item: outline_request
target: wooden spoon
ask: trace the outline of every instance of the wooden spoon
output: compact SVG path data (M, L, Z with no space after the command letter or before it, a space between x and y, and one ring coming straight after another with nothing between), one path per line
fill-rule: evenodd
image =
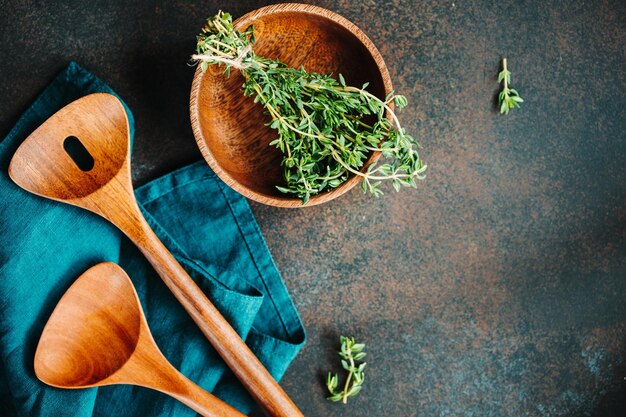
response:
M34 367L36 376L45 383L60 388L83 388L119 384L132 384L157 390L177 399L202 415L208 417L245 417L239 411L200 388L175 369L160 352L151 334L134 287L126 273L116 264L107 262L96 265L81 275L60 300L44 329L35 354Z
M20 146L11 160L8 173L15 183L32 193L87 209L112 222L135 243L219 354L261 406L273 417L303 417L300 411L197 285L155 235L141 213L133 193L130 170L130 147L128 118L122 104L114 95L103 93L95 93L76 100L60 110L32 133Z

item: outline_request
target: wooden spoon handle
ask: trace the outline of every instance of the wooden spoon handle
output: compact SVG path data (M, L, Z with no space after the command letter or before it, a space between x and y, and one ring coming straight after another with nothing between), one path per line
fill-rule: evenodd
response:
M117 225L135 243L152 265L164 282L191 317L222 358L260 405L273 417L304 417L297 407L217 309L157 237L143 217L138 215L132 225Z
M166 388L155 388L175 398L201 415L205 417L245 417L245 415L228 404L209 393L191 381L178 371L173 368L171 369L175 372L174 376L176 383L175 390L170 386Z

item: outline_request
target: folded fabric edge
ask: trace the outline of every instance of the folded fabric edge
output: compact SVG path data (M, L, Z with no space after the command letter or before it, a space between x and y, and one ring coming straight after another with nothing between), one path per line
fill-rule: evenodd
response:
M228 203L242 235L246 241L249 248L253 246L263 247L267 253L267 257L261 258L256 251L250 251L259 274L266 288L267 294L271 299L284 330L290 339L294 340L293 344L301 348L306 342L307 338L305 328L286 286L277 268L258 224L246 200L238 194L239 200L234 199L234 191L226 189L227 185L215 177L220 189ZM250 218L249 222L245 224L241 222L241 218ZM270 283L268 279L272 275L275 279ZM275 308L279 305L287 307L282 309ZM271 334L266 336L275 339Z
M162 176L140 187L135 190L137 197L145 205L164 195L154 189L166 188L171 191L169 182L172 177L176 177L176 187L184 187L194 182L206 180L213 181L218 185L244 239L259 275L264 284L267 295L269 296L288 339L278 338L255 329L255 333L264 335L267 339L293 346L299 350L306 342L306 334L304 326L299 316L282 278L280 275L254 216L244 197L227 188L225 184L217 177L203 160L178 169ZM181 256L189 265L202 274L213 277L210 273L187 255L184 251L166 231L161 228L146 209L147 217L151 225L158 229L159 235L176 256ZM267 256L262 256L255 250L250 249L255 246L263 248ZM212 278L226 290L238 292L223 284L219 279ZM256 289L246 295L252 296L256 294L262 295L262 291ZM271 276L273 285L267 281ZM245 224L241 219L246 219ZM275 308L280 305L281 309Z

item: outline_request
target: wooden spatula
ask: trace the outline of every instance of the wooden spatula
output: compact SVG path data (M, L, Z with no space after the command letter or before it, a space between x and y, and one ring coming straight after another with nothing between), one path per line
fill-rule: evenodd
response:
M119 384L131 384L158 390L179 400L205 417L245 417L239 411L200 388L175 369L160 352L151 334L135 290L128 276L119 266L113 263L101 263L89 269L78 278L60 300L44 328L35 354L34 369L38 378L44 382L55 387L72 389Z
M146 257L171 291L234 373L262 407L273 417L302 417L302 414L229 324L155 235L140 212L133 193L130 171L130 152L129 125L123 105L115 96L104 93L95 93L74 101L59 111L33 132L19 147L12 159L9 168L9 175L19 186L32 193L87 209L103 217L115 225L133 241Z

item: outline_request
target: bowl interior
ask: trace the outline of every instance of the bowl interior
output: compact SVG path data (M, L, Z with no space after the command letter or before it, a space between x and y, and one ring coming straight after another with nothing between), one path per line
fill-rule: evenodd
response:
M289 200L299 202L296 198L280 193L274 186L283 184L280 150L268 145L277 136L277 132L263 125L270 120L260 103L254 103L252 97L244 97L241 87L244 78L237 70L233 70L229 78L223 73L223 67L211 66L205 73L197 72L195 77L201 77L196 92L197 119L194 131L201 151L215 172L229 185L249 198L269 204ZM341 24L329 17L308 11L285 10L268 13L250 13L235 22L240 31L253 24L257 41L253 49L257 55L278 59L292 67L302 66L310 72L342 74L349 85L360 86L369 81L368 91L382 98L386 93L386 86L381 71L370 50L351 30L359 30L341 17ZM379 58L378 53L370 42L370 47ZM343 25L347 23L352 26L350 30Z

